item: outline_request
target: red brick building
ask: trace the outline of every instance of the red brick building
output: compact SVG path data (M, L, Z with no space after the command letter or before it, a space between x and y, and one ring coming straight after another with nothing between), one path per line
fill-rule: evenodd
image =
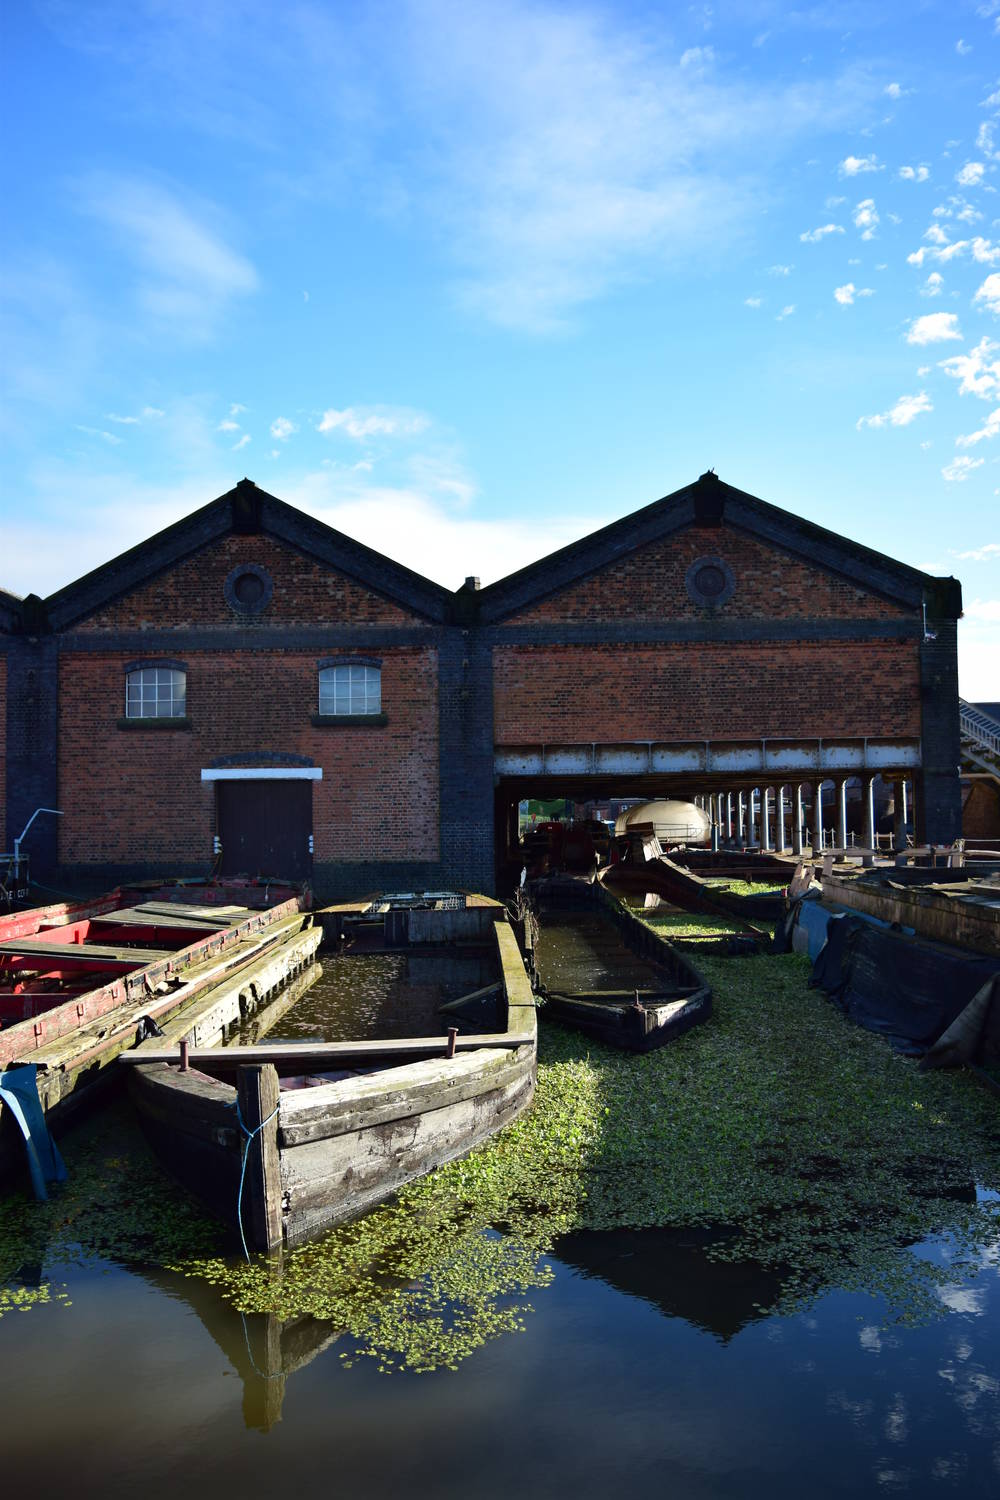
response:
M955 624L962 607L957 581L933 579L704 475L700 481L485 589L446 590L286 505L248 482L47 599L0 597L1 809L6 809L6 847L39 805L61 809L62 818L37 821L27 844L35 872L113 879L125 874L248 869L312 877L330 892L447 884L491 889L520 796L699 793L855 774L913 779L919 835L943 841L960 832Z

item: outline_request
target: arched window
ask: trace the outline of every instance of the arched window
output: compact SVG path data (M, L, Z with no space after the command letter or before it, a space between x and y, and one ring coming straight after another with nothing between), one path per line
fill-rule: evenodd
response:
M129 671L126 675L126 719L186 718L186 671L169 667L149 666Z
M326 716L348 716L377 715L381 713L381 673L378 667L358 665L347 665L322 668L319 673L319 714Z

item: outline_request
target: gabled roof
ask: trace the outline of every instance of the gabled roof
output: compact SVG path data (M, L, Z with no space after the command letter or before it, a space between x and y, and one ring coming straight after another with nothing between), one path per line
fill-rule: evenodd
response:
M0 589L0 630L4 633L13 633L18 627L22 613L22 601L20 597L4 589Z
M529 565L482 590L477 598L482 622L499 621L608 566L633 551L691 525L737 527L806 561L841 575L856 585L918 609L924 600L936 618L957 618L961 613L961 590L957 579L939 580L729 485L709 471L693 483Z
M232 532L247 534L264 533L341 572L361 585L434 622L444 621L448 614L451 592L262 490L246 477L227 493L49 596L44 605L51 629L63 629Z

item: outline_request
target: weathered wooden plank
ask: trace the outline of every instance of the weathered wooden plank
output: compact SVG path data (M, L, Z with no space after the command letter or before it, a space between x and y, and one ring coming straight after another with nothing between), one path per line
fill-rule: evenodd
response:
M428 1037L329 1043L300 1043L288 1042L219 1048L195 1048L190 1051L190 1065L229 1070L246 1065L269 1062L277 1066L330 1065L340 1062L352 1064L365 1060L388 1060L393 1058L436 1057L443 1055L448 1045L447 1037ZM492 1048L514 1048L535 1042L535 1032L525 1031L520 1033L481 1034L456 1038L456 1051L463 1052ZM122 1062L176 1061L176 1050L144 1047L140 1050L122 1055Z
M140 965L172 957L177 949L156 950L145 947L130 949L90 943L62 943L50 942L43 939L12 939L0 943L0 957L17 958L53 958L93 961L103 959Z
M325 1228L364 1212L405 1184L441 1164L464 1155L520 1113L530 1101L534 1086L533 1074L526 1069L505 1088L492 1089L457 1104L391 1125L353 1131L333 1139L307 1143L282 1153L282 1183L289 1202L284 1216L286 1241L292 1247Z
M491 1086L499 1087L531 1066L530 1047L514 1051L503 1049L468 1054L450 1060L426 1061L395 1069L389 1078L382 1072L334 1082L307 1089L283 1094L280 1119L279 1144L295 1145L329 1136L406 1119L418 1113L444 1107L470 1098Z
M281 1174L278 1141L279 1080L276 1069L270 1064L242 1066L237 1070L237 1092L243 1127L246 1133L242 1225L247 1245L255 1250L266 1253L282 1243Z
M254 914L250 908L239 906L212 906L178 902L152 901L137 904L131 909L137 913L158 916L174 916L197 922L208 927L222 930L237 923Z

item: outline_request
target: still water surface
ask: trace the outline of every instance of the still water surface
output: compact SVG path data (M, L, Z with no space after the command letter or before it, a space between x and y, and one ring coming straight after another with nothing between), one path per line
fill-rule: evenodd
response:
M67 1496L130 1492L146 1497L326 1493L365 1496L588 1496L779 1497L862 1495L995 1496L1000 1490L1000 1282L997 1252L985 1254L982 1273L940 1287L941 1317L920 1327L885 1326L881 1301L831 1288L795 1316L764 1315L781 1277L773 1270L705 1259L705 1230L618 1230L565 1234L542 1259L552 1278L516 1300L524 1311L522 1332L498 1328L453 1368L380 1374L376 1359L353 1357L356 1342L334 1322L237 1313L210 1282L92 1250L82 1229L79 1256L65 1253L75 1228L55 1215L51 1240L10 1278L9 1286L49 1283L66 1297L0 1317L3 1484ZM356 959L326 961L324 979L282 1023L282 1035L357 1036L362 1029L387 1034L387 1003L408 1005L405 1030L421 1016L433 1031L441 981L393 959L363 960L370 979L359 985ZM127 1161L170 1214L181 1195L148 1157L123 1100L75 1130L64 1143L70 1161L95 1145ZM925 1240L908 1252L948 1263L953 1245L945 1235ZM349 979L356 1012L345 1016L340 979ZM501 1246L504 1237L494 1228L480 1237ZM478 982L463 972L454 993ZM448 1320L447 1300L432 1315Z

